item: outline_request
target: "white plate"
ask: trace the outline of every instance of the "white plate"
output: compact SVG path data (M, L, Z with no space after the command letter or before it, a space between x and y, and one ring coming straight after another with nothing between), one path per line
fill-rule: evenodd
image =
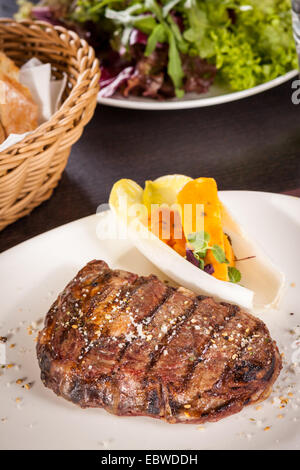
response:
M148 98L138 97L133 97L125 98L118 94L116 96L109 98L102 98L98 97L98 102L101 104L110 106L130 109L151 110L161 110L186 109L211 106L238 100L260 93L280 85L299 75L299 70L294 70L273 80L267 82L252 88L237 92L232 92L228 89L213 85L208 93L200 95L195 93L190 93L179 99L170 99L163 102Z
M289 332L300 323L299 296L300 274L300 200L294 197L252 192L223 192L223 200L250 233L256 237L269 254L273 255L278 265L287 275L287 288L279 311L269 312L262 316L285 356L285 365L272 396L257 410L253 406L245 408L241 413L218 422L205 425L203 432L194 425L172 425L149 418L116 417L100 409L83 410L57 396L41 384L35 352L34 334L29 336L27 329L31 322L43 317L60 291L85 263L96 258L105 260L113 267L125 268L142 274L159 273L128 241L98 241L97 228L103 217L91 216L61 227L37 237L7 251L0 255L0 297L1 301L0 318L0 335L6 335L11 328L11 337L7 344L7 362L20 366L0 370L0 448L5 449L215 449L257 449L278 448L291 449L300 448L300 389L299 366L291 370L291 357L297 350L293 348L296 337ZM16 384L16 380L25 377L27 382L35 381L33 387L27 390ZM289 404L283 409L279 409L278 396L289 397ZM266 426L271 426L270 431L263 431ZM22 398L21 403L15 403L18 397ZM13 349L8 346L13 343L17 344ZM281 419L276 416L280 414L285 416Z

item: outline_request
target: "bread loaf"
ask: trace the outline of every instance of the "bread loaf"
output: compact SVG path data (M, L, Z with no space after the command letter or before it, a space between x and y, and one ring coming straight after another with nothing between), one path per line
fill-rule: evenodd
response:
M1 125L0 132L0 143L4 130L5 138L11 134L22 134L34 130L38 125L38 106L34 101L28 88L22 85L19 81L19 70L12 60L7 57L4 53L0 52L0 80L1 88L0 111L0 121Z

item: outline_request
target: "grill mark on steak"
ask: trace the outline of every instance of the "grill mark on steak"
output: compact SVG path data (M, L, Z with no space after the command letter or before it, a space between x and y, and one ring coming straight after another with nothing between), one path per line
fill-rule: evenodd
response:
M99 275L95 275L91 265L86 273L82 269L73 281L70 282L65 290L59 297L57 303L57 310L58 314L55 319L55 323L52 328L52 332L51 343L59 356L63 359L72 359L76 360L85 354L84 350L88 349L94 334L94 330L93 323L89 320L95 313L95 307L101 308L101 316L104 317L106 306L110 299L114 299L118 289L122 285L130 283L134 279L138 279L138 276L128 273L109 270L105 262L91 264L96 265ZM89 287L90 283L95 281L98 278L98 285L97 289L92 286L92 295ZM72 329L74 324L76 329Z
M151 322L158 311L163 305L170 297L173 294L176 289L172 287L168 286L166 286L166 292L164 296L157 304L146 318L143 319L143 323L145 324L149 324Z
M126 309L128 304L128 300L135 295L138 290L146 284L150 282L150 280L146 278L142 277L138 277L131 285L127 285L122 288L118 299L115 306L109 305L107 314L112 317L107 319L102 329L100 334L107 335L111 327L110 323L114 320L120 318Z
M186 388L188 386L188 382L191 380L196 368L199 363L205 361L205 356L209 349L214 343L212 342L214 334L218 332L222 331L222 329L226 327L226 325L230 320L237 313L234 311L229 314L229 316L225 318L221 325L217 325L214 330L212 330L209 336L209 337L204 345L200 354L196 360L189 365L188 365L186 374L183 379L184 385Z
M263 381L268 382L272 376L274 372L275 368L275 358L273 355L271 364L270 368L265 374L262 379Z
M212 388L204 393L209 396L214 400L214 397L224 394L226 396L224 391L230 390L231 395L236 399L239 398L240 402L245 405L246 401L243 400L243 396L246 382L250 388L251 387L251 383L257 381L262 381L263 379L258 376L263 367L261 363L256 363L249 359L244 360L246 354L247 356L250 342L241 348L239 343L237 346L241 349L234 361L230 355L227 362L225 363L223 371L218 379L211 387ZM255 336L257 332L261 331L263 325L260 321L248 335L248 340L251 341ZM237 376L240 386L234 386L237 381ZM191 403L197 396L196 394L191 400ZM239 368L239 362L242 366L238 373ZM275 356L273 356L273 360L275 363ZM231 377L233 377L231 382Z
M251 378L251 373L253 370L260 371L264 366L260 363L253 364L253 361L245 360L247 353L249 347L249 343L241 347L240 350L237 354L237 360L235 364L235 371L237 371L238 366L236 365L240 362L245 367L246 365L250 372L244 372L242 377L236 373L234 373L234 381L237 382L241 381L244 382L248 382L256 378L256 376ZM261 328L260 324L254 327L250 333L248 337L253 345L252 341L257 333L259 333ZM232 365L234 363L231 361L228 365ZM254 346L250 346L252 348ZM232 367L229 368L232 369ZM225 377L225 372L224 375Z
M135 289L131 291L131 295L127 295L128 302L124 303L122 297L121 304L121 308L117 309L117 313L107 324L107 328L101 332L100 336L94 344L90 355L85 357L85 368L92 366L92 370L85 373L91 378L101 367L101 373L109 374L111 382L112 381L119 363L126 350L129 337L137 335L136 326L147 320L148 315L151 315L158 302L162 299L169 288L151 276L147 278L140 278L140 283L135 285Z
M183 385L184 391L189 386L187 381L191 379L192 373L191 373L200 362L205 361L205 355L203 352L207 353L214 344L210 341L212 341L212 335L208 339L204 344L202 348L202 353L200 353L198 359L190 366L188 366L189 370L189 376L185 378L185 382ZM223 373L221 376L221 379L217 380L217 384L213 383L211 385L211 390L206 391L207 394L212 395L214 387L218 388L218 382L222 382L222 376L224 375L226 378L226 370L228 373L228 362L231 361L231 356L234 352L234 349L230 352L229 348L229 356L227 355L223 361L225 365L222 365ZM229 326L231 330L230 321L236 322L239 320L235 320L235 317L240 310L235 308L236 309L231 309L230 315L232 316L226 318L224 325L219 325L219 328L215 328L213 334L216 335L219 329L224 328L224 333ZM183 394L183 401L189 403L193 403L194 399L198 397L196 392L194 396L186 396L186 394ZM240 345L239 343L230 343L229 341L228 345L232 344L239 349ZM207 373L204 368L203 377ZM208 370L209 376L211 375L211 371ZM222 390L217 390L218 395ZM251 332L249 335L249 339L251 339ZM221 348L217 347L217 351ZM219 366L218 361L216 366ZM254 330L253 333L254 334L256 330ZM203 355L201 359L201 354ZM222 364L222 361L219 362ZM243 325L239 325L240 327ZM241 332L244 330L240 330ZM224 339L222 342L224 343Z
M233 361L232 356L227 359L229 360L225 363L224 368L222 373L216 382L212 385L211 390L207 391L208 394L213 395L220 393L221 390L229 386L228 376L229 378L232 374L234 383L238 382L249 383L257 379L257 374L262 368L261 364L255 364L249 361L245 361L242 359L243 355L248 347L248 345L243 346L245 347L240 347L240 351L236 353L237 357L235 357ZM240 394L241 390L243 393L243 387L236 386L231 384L230 387L231 392L234 392L234 395ZM255 327L249 334L248 338L251 339L254 334L258 331L258 327ZM237 364L242 363L242 368Z
M180 356L181 367L176 372L177 376L176 378L177 386L168 394L169 404L169 419L172 420L172 411L175 407L177 411L181 408L183 412L187 413L183 406L184 404L192 402L194 397L187 398L185 392L188 387L188 383L198 363L205 360L204 356L209 347L212 343L212 337L218 330L223 328L225 323L234 317L239 310L235 308L227 310L217 314L213 310L210 318L207 309L210 305L206 305L212 300L206 297L201 301L208 299L204 304L199 304L190 319L189 324L186 324L184 330L174 337L173 343L169 343L175 351L179 351L175 343L182 344L190 343L199 345L199 339L195 342L195 331L200 334L197 330L194 330L194 325L199 329L203 328L206 332L205 335L201 335L203 339L203 344L200 342L201 349L195 348L191 351L187 350L185 356ZM168 362L164 358L159 368L154 372L164 374L164 366L163 362ZM175 406L174 395L175 393L182 402ZM174 368L174 358L171 357L170 362ZM212 328L210 332L207 327ZM205 322L205 319L210 322ZM168 376L171 374L168 371ZM182 333L183 338L180 337Z
M256 373L253 377L253 373L256 369L256 371L261 370L261 366L255 365L248 361L248 366L249 372L243 372L242 375L237 373L237 365L235 368L234 376L234 380L237 382L243 381L244 382L250 382L256 378ZM212 389L220 387L223 382L226 378L228 372L232 370L232 366L234 362L231 355L228 360L220 377L217 382L213 385ZM238 356L234 359L237 361L242 361L242 356L248 346L248 344L240 348L239 352L235 353ZM249 338L250 338L259 330L256 326L250 333ZM245 365L246 367L246 362Z
M105 319L100 328L96 329L97 335L88 345L82 353L81 361L86 360L89 353L95 346L99 351L97 356L101 355L101 350L104 350L106 354L110 351L110 361L113 361L115 356L117 357L119 352L118 343L111 344L111 337L109 334L113 326L113 321L120 319L127 307L129 299L142 287L151 282L151 279L143 277L138 277L130 284L128 283L121 287L120 291L118 291L118 297L112 300L116 300L116 304L114 306L112 302L108 303L104 309L105 315Z
M119 403L117 409L129 409L132 399L130 391L131 384L138 374L139 380L138 392L143 402L143 407L147 408L148 396L153 389L156 389L158 395L161 399L160 381L152 380L150 376L147 381L147 371L150 362L155 353L155 351L159 349L159 345L162 339L168 331L173 331L179 317L184 317L186 312L194 302L194 297L192 297L190 292L181 288L175 289L163 304L158 308L148 324L146 325L143 333L145 338L140 337L136 339L128 345L120 363L120 366L115 378L117 383L123 383L118 396ZM139 360L135 361L138 354ZM148 388L147 393L144 392Z
M144 371L149 367L149 363L155 354L155 351L159 349L159 344L166 333L170 331L173 332L178 317L185 314L185 313L193 303L193 299L186 297L178 290L174 289L172 293L162 305L156 310L155 314L151 319L144 334L150 339L147 341L143 341L143 338L137 338L136 341L130 343L124 356L122 365L129 369L140 370ZM136 354L139 350L139 360L137 364L136 360ZM177 306L180 305L180 310ZM185 301L188 303L184 305Z
M110 314L114 303L118 302L120 305L120 302L124 302L126 295L130 295L130 291L134 288L135 284L140 285L141 282L144 282L143 279L136 276L132 278L121 277L117 275L111 275L109 281L105 287L101 290L96 293L98 294L91 298L90 307L87 313L87 319L95 315L95 309L100 310L95 307L99 307L101 305L101 312L103 317L104 310L106 314ZM101 304L103 300L103 306Z
M56 393L84 407L102 407L118 415L144 415L163 418L169 422L188 422L199 423L216 420L239 411L247 404L256 402L267 397L281 369L281 361L278 350L263 322L227 303L218 304L211 297L197 296L183 288L176 289L168 287L154 276L145 278L123 271L109 269L106 263L94 261L83 268L54 303L46 317L45 328L39 335L37 349L42 381ZM78 348L83 340L88 348L83 360L78 358ZM66 321L68 309L73 317ZM121 297L122 302L113 302Z
M168 345L176 335L180 335L180 330L184 325L190 318L194 312L198 305L196 301L188 308L188 310L184 312L184 317L177 321L174 327L174 329L170 329L166 334L161 340L157 346L157 350L151 355L151 359L149 363L146 367L146 372L149 373L151 369L155 366L158 361Z
M121 401L120 397L119 388L113 385L118 383L118 375L120 371L122 362L128 347L133 347L134 343L141 341L141 335L145 334L140 329L139 334L136 330L137 325L140 324L142 328L149 324L157 312L174 292L174 288L169 287L164 284L159 283L160 290L157 293L157 282L152 287L152 294L156 292L157 301L152 305L152 309L149 310L147 306L148 303L146 295L146 305L142 305L139 309L133 308L131 304L131 310L138 310L133 319L129 326L128 335L133 334L134 335L131 341L126 341L125 345L122 347L117 360L110 374L110 379L106 386L105 397L110 397L106 399L106 405L110 410L118 415L118 408ZM153 413L155 408L153 405L149 407L149 412L150 414L150 409ZM135 300L144 300L143 296L139 296L139 299L133 299L133 304ZM154 390L153 390L152 395L152 400L155 392ZM150 282L154 282L153 277ZM136 322L141 319L140 323ZM140 310L143 312L141 316ZM121 346L120 342L118 346Z
M143 319L142 323L145 324L151 321L153 317L154 317L156 313L163 305L173 293L174 292L174 288L170 287L168 287L167 286L165 295L161 298L149 314L145 317ZM117 370L114 370L114 374L120 368L120 364L119 364L125 353L128 346L133 342L137 340L138 339L136 339L131 342L127 341L124 347L121 351L117 362Z
M245 329L240 322L239 318L236 317L237 311L236 309L231 309L229 315L225 319L223 333L217 332L213 340L209 342L202 358L202 361L198 363L193 371L193 375L189 377L189 383L191 383L191 390L198 386L200 388L204 391L211 390L215 385L221 392L221 387L224 370L229 362L240 349L242 333ZM211 364L211 369L207 370L206 363L208 360ZM239 332L233 336L232 333L235 329ZM191 402L194 397L190 397ZM237 325L241 325L240 329ZM217 380L213 380L215 376Z
M110 334L118 334L132 333L140 323L144 325L148 318L156 308L157 304L164 295L167 289L167 286L162 286L153 275L143 279L145 281L130 295L128 297L128 301L126 305L126 327L122 333L118 333L118 328L111 328ZM122 321L122 315L118 317Z
M160 398L161 394L162 393L158 394L156 389L152 389L148 395L147 412L151 415L158 415L160 412Z
M124 297L129 290L136 288L135 284L139 284L145 280L137 277L121 278L117 277L118 281L115 285L116 277L112 273L109 277L106 272L104 276L107 279L108 285L98 291L89 304L88 310L86 314L86 319L89 320L96 318L97 323L93 325L91 321L90 334L87 335L85 344L81 350L79 358L82 363L86 356L93 347L96 341L95 334L98 331L102 333L105 329L109 321L108 317L112 312L112 304L116 298ZM97 311L101 306L101 314L100 318L97 318Z
M234 400L232 399L231 399L227 401L218 406L212 410L209 410L202 414L204 415L202 415L205 419L205 417L209 416L209 414L213 412L216 416L219 413L223 413L228 410L229 410L232 405L234 404Z
M173 381L176 380L181 388L187 384L191 374L198 363L202 361L214 334L223 326L226 317L228 321L230 317L227 317L228 311L223 308L217 311L211 310L210 305L211 300L207 298L203 298L194 311L189 323L184 326L179 335L175 335L171 343L170 353L165 357L161 359L160 364L157 364L156 372L164 372L164 369L169 369L170 373L174 375ZM180 352L180 365L174 369L175 357L172 356L172 351L176 351L178 355ZM232 315L236 314L234 309Z

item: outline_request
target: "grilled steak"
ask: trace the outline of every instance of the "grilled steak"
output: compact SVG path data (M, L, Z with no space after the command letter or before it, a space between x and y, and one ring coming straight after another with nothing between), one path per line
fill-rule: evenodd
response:
M59 296L47 315L44 328L39 334L37 352L43 383L57 394L83 407L102 407L116 415L141 415L164 419L169 422L202 423L206 421L214 421L240 411L244 406L267 398L281 368L281 359L276 345L263 322L234 305L214 302L213 298L198 296L183 288L173 288L160 281L156 276L140 277L135 274L119 270L111 270L104 261L92 261L83 268Z

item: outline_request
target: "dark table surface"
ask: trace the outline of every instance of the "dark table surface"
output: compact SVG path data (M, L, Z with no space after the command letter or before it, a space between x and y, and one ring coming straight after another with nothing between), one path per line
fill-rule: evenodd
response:
M283 192L300 196L300 107L291 102L292 89L290 82L262 94L232 103L199 109L176 111L136 111L98 106L93 119L87 127L80 141L73 147L69 162L59 185L51 199L36 209L28 216L9 226L0 233L0 252L43 232L76 219L95 213L98 205L107 201L112 184L120 178L132 178L142 185L145 179L152 179L164 174L181 173L193 176L212 176L217 180L219 189L248 190ZM15 1L0 0L0 16L11 16L15 8Z

